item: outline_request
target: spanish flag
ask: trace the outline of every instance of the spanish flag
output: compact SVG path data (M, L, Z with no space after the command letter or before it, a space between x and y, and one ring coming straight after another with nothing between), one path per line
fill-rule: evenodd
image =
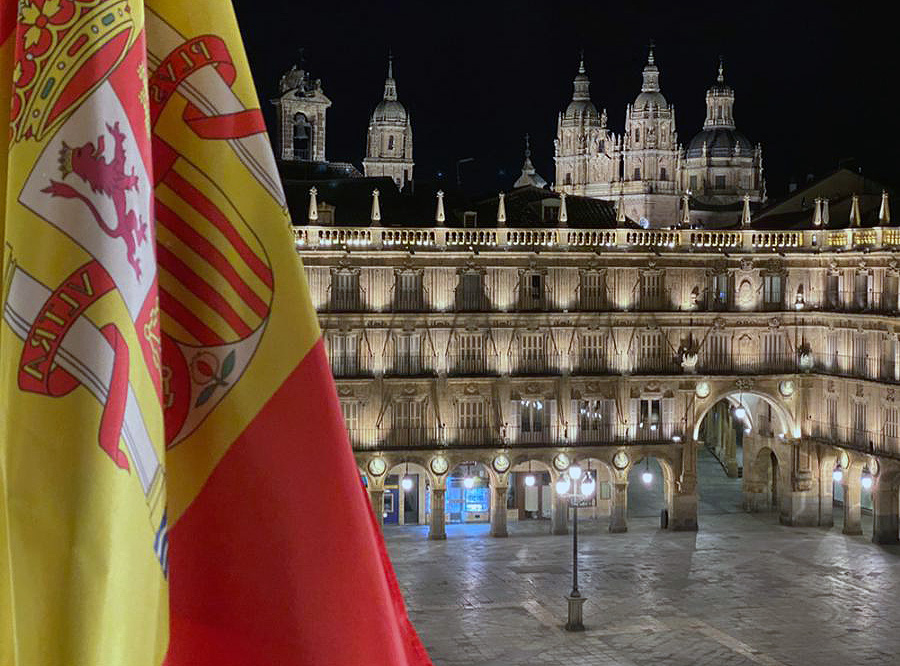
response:
M0 665L130 666L431 664L411 625L355 464L300 264L293 247L287 210L233 12L223 0L25 0L3 3L0 18L0 103L9 138L0 147L0 240L2 244L0 331Z

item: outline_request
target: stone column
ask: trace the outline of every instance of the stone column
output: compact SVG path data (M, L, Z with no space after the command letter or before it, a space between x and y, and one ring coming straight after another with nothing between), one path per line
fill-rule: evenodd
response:
M676 492L673 497L672 508L672 515L669 516L669 529L676 531L698 531L698 508L699 498L695 488L694 492Z
M555 535L564 535L568 533L568 529L567 525L568 519L568 502L566 498L557 495L555 487L555 481L551 480L551 487L552 488L551 495L552 507L551 518L551 533Z
M843 481L843 514L844 518L843 533L849 535L858 535L862 534L861 523L861 487L860 480L861 472L858 465L851 465L849 470L845 470Z
M445 522L445 489L432 487L430 491L431 493L431 517L428 538L432 540L441 540L446 539Z
M369 493L370 501L376 520L379 524L383 525L384 513L384 492L383 488L370 488Z
M726 428L724 435L724 443L725 443L723 460L725 468L726 474L729 478L738 478L738 469L736 449L736 436L731 415L729 411L725 422Z
M833 477L833 470L834 464L832 462L821 465L819 484L819 526L832 528L834 524L833 505L834 507L833 487L834 482Z
M612 533L622 533L627 532L627 488L628 484L627 480L614 479L612 483L612 497L609 530Z
M508 486L498 486L493 486L492 501L490 519L490 535L496 537L508 537L507 524L507 506Z
M895 544L900 543L900 516L898 516L898 498L896 490L887 483L878 483L872 491L874 518L872 542L879 544Z

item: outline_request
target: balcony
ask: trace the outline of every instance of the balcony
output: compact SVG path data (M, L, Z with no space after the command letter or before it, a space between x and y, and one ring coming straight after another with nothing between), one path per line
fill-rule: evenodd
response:
M395 376L413 377L416 376L433 376L435 373L435 358L433 354L417 353L408 353L399 352L391 354L384 355L385 366L384 373L386 377Z
M364 378L373 376L373 371L371 365L371 357L366 355L347 353L338 353L329 358L332 373L335 378Z
M361 312L365 309L360 289L354 290L332 290L324 309L327 312L332 313L355 312Z
M817 357L813 367L813 371L822 374L845 377L882 381L894 383L899 381L892 352L881 357L868 355L832 354L827 354Z
M498 367L499 367L497 355L488 355L484 353L470 353L463 353L451 354L447 356L448 368L448 374L452 376L490 376L499 374Z
M488 295L484 289L477 289L457 287L455 290L455 309L459 312L487 312L491 311L491 301Z
M811 422L809 436L813 439L839 447L887 457L900 458L900 439L897 435L871 430L854 428L824 421L815 420Z
M684 372L680 362L674 354L670 353L658 352L660 353L640 353L634 360L632 367L631 372L635 374L680 374Z
M587 350L583 350L578 356L574 367L573 374L582 375L606 375L617 374L617 370L606 354L599 351Z
M510 358L510 375L555 375L562 373L562 363L567 356L556 352L544 353L525 351L520 351L512 354Z
M790 354L763 355L755 354L738 354L728 355L702 356L697 367L697 373L708 375L744 375L767 374L781 374L796 373L800 371L799 363L794 355Z
M609 310L609 302L605 288L593 287L591 288L579 289L577 304L577 310L584 312L600 312Z
M401 313L423 313L429 311L426 302L424 290L408 290L402 289L395 292L391 301L391 311Z
M853 313L884 314L890 314L898 312L898 298L896 293L888 292L873 292L865 290L849 291L830 291L825 291L825 298L821 309L827 311Z
M660 289L658 290L642 290L637 293L635 302L632 309L636 311L648 312L655 311L673 311L678 309L674 307L670 290L666 289Z

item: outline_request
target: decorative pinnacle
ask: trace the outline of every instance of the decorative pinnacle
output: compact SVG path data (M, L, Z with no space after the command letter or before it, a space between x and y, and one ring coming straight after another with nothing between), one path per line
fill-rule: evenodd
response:
M393 78L393 58L392 51L389 47L389 58L388 78Z
M717 79L718 83L724 83L724 79L723 68L724 68L723 61L723 56L719 55L719 59L718 74Z
M655 64L654 50L655 44L654 40L652 38L649 43L648 65L652 65Z
M529 158L531 153L530 148L530 136L527 132L525 135L525 154L526 158Z
M584 74L585 72L584 61L584 48L580 49L580 58L579 71L578 69L579 74Z

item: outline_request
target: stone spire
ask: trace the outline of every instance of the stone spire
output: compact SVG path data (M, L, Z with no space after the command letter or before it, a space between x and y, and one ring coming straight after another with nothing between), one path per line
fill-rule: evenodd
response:
M370 219L372 224L370 226L380 226L381 216L379 195L379 191L377 188L372 191L372 202Z
M889 200L888 191L883 190L878 220L879 219L880 225L885 226L890 224L891 216L890 218Z
M385 87L383 100L396 101L397 99L396 83L393 77L393 58L392 53L389 52L388 72L385 82Z
M853 193L852 198L849 223L851 227L857 227L861 226L861 214L859 204L859 195Z
M590 96L589 90L590 82L586 72L584 62L584 55L582 50L580 57L580 61L578 71L573 83L574 87L573 97L573 101L590 101Z
M567 226L568 217L566 200L567 196L565 192L560 193L560 205L558 213L558 218L559 226L563 227Z
M435 219L436 223L440 226L443 226L445 222L444 193L442 190L438 190L436 195L437 197L437 203Z
M720 128L735 129L733 113L734 99L734 91L724 82L724 69L723 60L720 56L716 83L707 91L706 97L707 113L704 125L704 129Z
M659 79L659 69L655 64L654 47L654 43L650 43L647 63L643 70L643 77L642 92L660 92Z
M823 221L822 212L822 198L818 196L815 200L815 204L813 220L812 222L814 226L818 227L822 226Z
M514 187L532 186L540 188L544 188L547 184L545 180L538 174L530 158L531 153L530 148L530 138L527 133L525 136L525 158L520 177L514 182Z
M506 221L505 195L502 191L498 196L498 200L497 221L499 226L504 226Z
M741 221L741 227L750 227L751 220L750 201L751 198L749 194L744 194L743 199L743 207Z
M689 228L691 222L689 203L689 196L685 194L682 198L682 209L681 224Z
M616 218L617 226L621 226L626 220L624 201L624 198L622 194L620 194L617 202L616 209Z
M309 189L310 198L308 212L308 219L310 223L316 222L318 218L317 192L317 188L314 186Z
M823 226L828 226L830 219L830 215L829 200L827 197L822 199L822 222Z

